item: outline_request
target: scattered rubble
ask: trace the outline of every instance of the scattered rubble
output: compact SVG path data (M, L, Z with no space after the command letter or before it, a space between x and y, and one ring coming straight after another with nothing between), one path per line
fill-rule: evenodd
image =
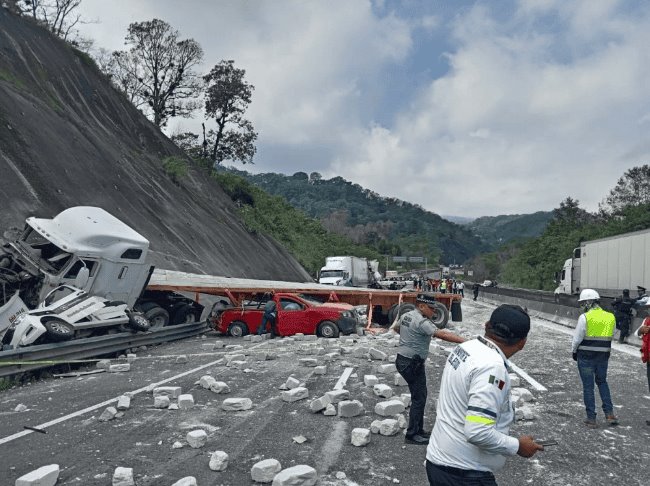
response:
M314 486L318 481L317 472L313 467L306 465L297 465L280 471L273 479L272 486Z
M271 483L276 475L282 470L280 462L275 459L268 459L255 463L250 470L252 481L259 483Z
M184 410L191 409L194 405L194 400L193 395L189 394L183 394L178 397L178 405L179 409Z
M167 387L157 387L153 389L153 393L154 397L159 396L167 396L170 398L178 398L181 394L181 387L174 387L171 386Z
M112 486L135 486L133 475L133 468L117 467L114 472L112 480Z
M377 384L373 386L373 391L375 395L380 397L387 398L391 398L393 395L393 391L391 387L385 384Z
M394 435L399 432L400 428L398 420L392 419L384 419L381 424L379 431L379 435L390 436Z
M15 481L15 486L54 486L58 479L60 472L60 468L58 464L53 464L51 465L43 466L22 476Z
M364 378L364 384L367 386L374 386L379 383L379 379L374 375L365 375Z
M404 402L399 399L393 399L386 401L378 402L375 406L374 410L376 414L383 416L393 416L402 413L405 409Z
M111 406L106 408L99 417L98 420L101 422L106 422L114 419L117 413L117 409L116 408Z
M363 404L358 400L343 400L338 403L338 417L354 417L360 415L364 410Z
M119 397L116 408L121 411L126 410L128 410L130 407L131 398L130 395L123 395Z
M108 370L109 373L126 372L130 371L130 364L128 363L123 363L121 364L115 364L109 365Z
M15 412L23 412L27 410L28 410L27 406L23 404L18 404L14 409Z
M207 441L207 433L201 429L197 429L199 430L194 430L187 433L186 439L190 447L195 448L200 448L204 446Z
M157 395L159 396L154 396L154 402L153 407L159 409L164 409L169 407L170 405L170 400L169 396L165 395Z
M223 451L216 451L211 454L209 464L209 468L214 471L223 471L227 469L229 461L229 457L227 453Z
M351 433L351 444L358 447L367 445L370 441L371 431L365 428L354 428Z
M171 485L172 486L198 486L198 484L196 478L192 476L188 476L179 480Z
M228 398L223 401L222 405L222 409L226 411L235 411L248 410L252 408L252 400L248 398Z
M308 398L309 394L308 389L304 387L298 387L292 389L288 391L282 391L281 396L282 400L286 402L293 402Z

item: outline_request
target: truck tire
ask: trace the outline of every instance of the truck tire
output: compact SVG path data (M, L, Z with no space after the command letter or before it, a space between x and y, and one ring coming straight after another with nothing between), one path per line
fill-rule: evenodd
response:
M325 320L319 324L317 331L317 335L321 337L328 338L335 338L339 336L339 328L334 322Z
M136 312L132 312L129 316L129 321L128 325L132 330L137 331L149 331L151 326L149 321L144 314Z
M230 324L228 330L228 334L233 337L242 337L250 333L247 326L244 322L240 321L235 321Z
M433 306L435 311L436 311L431 318L431 320L438 329L442 329L446 327L449 319L449 312L446 306L440 302L434 302Z
M161 307L155 306L145 312L145 316L150 323L150 329L155 330L160 329L168 325L170 320L168 312Z
M74 336L75 332L73 326L62 320L57 318L52 318L42 323L46 329L46 336L50 341L61 342L71 340Z
M187 304L182 304L174 313L171 322L172 325L192 323L197 321L194 311L191 305Z
M462 322L462 312L461 303L458 301L453 301L451 305L451 313L452 321L455 322Z
M388 325L390 326L397 319L407 312L415 309L415 305L410 303L403 303L399 305L399 310L397 304L395 304L389 309L388 314L388 321L389 319Z

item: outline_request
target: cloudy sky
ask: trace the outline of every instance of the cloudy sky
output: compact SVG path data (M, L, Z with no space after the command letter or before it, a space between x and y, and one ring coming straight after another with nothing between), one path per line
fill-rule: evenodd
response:
M97 47L122 50L128 23L160 18L171 24L185 38L194 38L205 49L204 72L223 59L232 59L256 88L248 115L260 135L254 166L244 167L253 172L319 172L326 178L341 176L381 194L416 203L436 213L471 217L552 210L567 196L579 199L583 207L593 211L627 169L650 161L650 2L642 0L294 0L82 0L82 15L99 23L84 25L82 33L95 39ZM170 130L191 130L200 122L177 119L170 123Z

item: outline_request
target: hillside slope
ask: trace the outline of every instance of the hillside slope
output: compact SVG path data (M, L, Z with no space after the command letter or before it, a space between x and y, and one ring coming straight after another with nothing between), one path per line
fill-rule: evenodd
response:
M251 278L303 281L310 277L294 258L274 240L259 233L251 234L242 225L233 203L216 182L194 167L176 184L166 175L161 160L170 155L183 156L179 149L111 86L85 54L79 53L41 28L0 8L0 203L3 209L0 215L0 229L22 225L26 216L51 217L67 207L78 205L100 206L126 222L151 241L153 262L159 267L184 271Z
M531 214L501 215L492 217L488 216L477 218L465 226L494 249L503 244L517 239L538 237L543 233L553 216L552 212L539 211Z

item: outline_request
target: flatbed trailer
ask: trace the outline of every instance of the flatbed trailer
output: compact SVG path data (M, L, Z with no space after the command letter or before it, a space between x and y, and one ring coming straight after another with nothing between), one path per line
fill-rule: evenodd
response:
M373 316L384 324L389 324L401 313L400 309L410 309L409 305L404 308L403 304L414 304L418 292L334 286L314 283L308 283L245 279L184 273L175 271L156 269L151 278L147 289L194 293L197 303L201 294L227 297L233 306L240 306L252 296L266 293L289 292L315 297L324 302L342 302L357 306L364 305L368 306L368 317L367 328L371 327ZM450 314L454 321L462 321L462 314L460 310L461 296L457 294L432 293L445 310L440 317L445 326Z

